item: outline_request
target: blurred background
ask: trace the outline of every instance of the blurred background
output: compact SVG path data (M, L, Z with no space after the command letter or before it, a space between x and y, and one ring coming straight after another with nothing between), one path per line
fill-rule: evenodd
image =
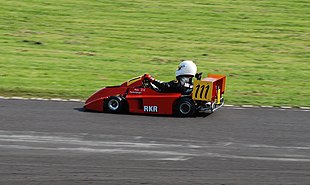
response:
M38 0L10 1L0 0L0 96L44 97L49 98L76 98L85 99L95 91L102 87L110 85L117 85L131 78L148 72L160 80L169 81L175 79L175 70L181 60L194 60L198 66L198 70L206 75L210 73L223 74L227 75L226 102L230 104L239 105L243 104L281 106L310 106L310 90L309 86L310 72L309 58L310 30L310 3L305 0L286 0L278 1L262 0L258 1L246 0L190 0L153 1L147 0L131 0L127 1L115 0L52 0L42 1Z

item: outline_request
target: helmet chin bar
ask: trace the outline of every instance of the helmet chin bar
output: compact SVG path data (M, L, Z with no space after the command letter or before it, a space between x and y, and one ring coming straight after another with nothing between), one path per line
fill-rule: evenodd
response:
M195 76L193 75L180 75L175 77L182 77L193 78Z

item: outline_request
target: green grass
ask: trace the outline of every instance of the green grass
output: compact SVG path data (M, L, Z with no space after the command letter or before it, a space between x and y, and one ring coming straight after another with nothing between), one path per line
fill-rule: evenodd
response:
M79 98L85 99L94 91L104 86L118 84L130 78L147 72L164 81L173 79L176 67L180 60L185 59L195 60L200 72L226 74L228 78L226 96L227 103L234 104L310 106L310 90L309 86L310 72L310 3L306 0L284 0L280 1L260 0L191 0L160 0L156 1L146 0L131 0L127 1L115 0L52 0L42 1L38 0L10 1L0 0L0 96Z

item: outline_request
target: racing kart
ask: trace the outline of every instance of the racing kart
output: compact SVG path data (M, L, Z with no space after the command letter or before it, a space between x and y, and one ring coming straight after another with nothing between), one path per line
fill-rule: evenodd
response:
M224 105L224 99L223 95L225 91L226 80L226 76L222 75L210 74L207 77L200 80L194 80L193 89L192 93L189 95L184 95L180 93L169 93L159 92L159 90L142 75L131 79L118 86L111 86L100 89L88 98L85 103L84 108L86 110L115 113L127 112L131 113L146 114L173 115L184 117L191 116L199 112L208 113L212 113Z

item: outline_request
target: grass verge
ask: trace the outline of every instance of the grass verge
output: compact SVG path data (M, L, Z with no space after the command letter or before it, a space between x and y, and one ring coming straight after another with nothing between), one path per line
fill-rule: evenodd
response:
M147 72L164 81L173 79L176 67L180 60L185 59L195 60L200 71L207 73L220 73L228 76L226 99L227 103L238 105L242 104L282 106L310 106L310 90L309 86L310 72L309 58L310 28L310 4L304 0L262 1L240 0L230 1L218 0L202 1L172 0L168 2L163 0L153 1L144 0L114 1L107 0L99 1L74 0L58 1L54 0L42 1L37 0L9 1L0 0L1 9L0 14L0 96L14 96L56 98L79 98L84 99L96 90L104 86L118 84L130 78Z

